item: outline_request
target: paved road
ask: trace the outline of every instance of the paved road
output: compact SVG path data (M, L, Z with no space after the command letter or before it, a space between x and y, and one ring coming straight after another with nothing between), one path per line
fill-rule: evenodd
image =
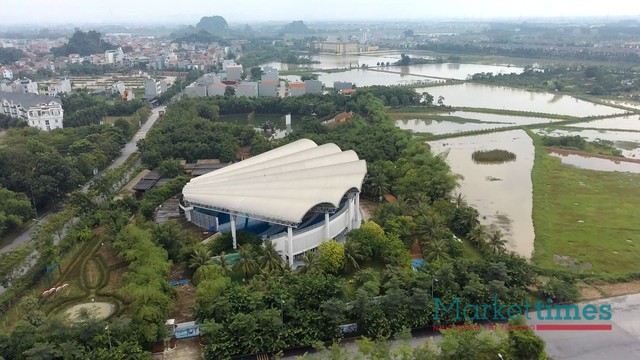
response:
M122 165L127 158L134 152L137 150L137 141L146 137L147 133L159 117L159 111L165 111L166 107L163 107L154 108L149 118L132 138L123 148L119 157L114 160L108 169L112 169ZM10 243L0 249L0 253L7 252L16 247L30 241L32 233L38 227L32 225ZM37 223L43 223L53 212L49 212L42 215ZM89 181L82 187L81 191L86 192L88 191L91 181ZM5 288L0 286L0 295L4 292Z
M610 304L612 309L612 319L608 321L574 321L574 323L612 324L612 331L536 331L536 333L544 339L547 345L547 354L558 360L576 360L615 359L640 359L640 294L626 295L589 302L598 308L604 304ZM583 303L579 305L581 312L587 303ZM562 320L563 324L572 322ZM535 321L531 323L541 323Z

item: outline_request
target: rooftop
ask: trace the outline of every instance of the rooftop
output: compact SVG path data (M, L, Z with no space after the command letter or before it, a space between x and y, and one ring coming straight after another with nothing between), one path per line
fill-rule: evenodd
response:
M20 93L0 92L0 99L6 99L7 101L21 104L25 108L39 105L43 104L47 104L51 102L55 102L61 105L61 100L58 98L50 96L38 95L31 93Z
M183 189L184 200L190 205L232 214L236 214L274 223L295 226L300 224L304 216L316 206L338 208L343 197L350 191L360 191L367 170L365 160L360 160L353 150L342 151L337 145L330 143L319 146L309 139L302 139L270 151L192 179Z

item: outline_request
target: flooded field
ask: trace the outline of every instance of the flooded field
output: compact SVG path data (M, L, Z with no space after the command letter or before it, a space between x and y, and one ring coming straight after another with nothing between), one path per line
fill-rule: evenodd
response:
M576 127L592 128L605 129L614 129L627 130L640 131L640 115L634 114L633 115L629 115L610 118L578 123L569 125L567 126Z
M531 138L522 130L509 131L428 142L435 153L447 153L446 161L451 167L453 172L461 175L465 178L460 182L460 190L467 202L478 209L482 223L493 228L501 229L508 243L506 248L530 259L534 248L534 232L532 218L532 191L531 172L534 160L534 148ZM491 150L493 149L504 149L516 154L516 160L499 164L477 164L472 159L472 153L477 150Z
M640 173L640 163L632 162L621 160L619 161L591 156L580 155L576 154L568 154L552 151L548 153L560 158L563 164L573 166L584 169L603 171L610 171L623 172Z
M542 135L559 137L560 136L574 136L578 135L589 141L605 140L613 142L613 146L622 151L624 157L640 159L640 132L600 130L582 130L578 129L574 130L544 129L536 129L532 131Z
M625 113L625 110L602 105L580 100L570 96L547 93L541 93L512 88L468 83L463 84L420 88L415 89L418 93L427 92L437 98L443 96L445 105L480 108L487 108L520 111L525 111L582 117L619 114Z
M399 85L422 84L432 83L434 81L424 77L412 75L404 75L397 73L382 72L359 69L353 69L342 72L332 73L316 73L319 80L323 82L326 87L331 88L335 81L340 81L351 82L357 86L390 85ZM286 75L280 77L290 81L300 81L300 76L296 75Z
M395 125L400 128L405 130L409 130L416 133L430 133L436 135L474 131L496 129L512 126L514 125L512 124L480 123L474 122L464 122L466 123L442 120L435 120L410 119L406 120L396 120Z
M496 129L518 125L524 125L548 123L560 120L545 118L494 114L463 111L456 111L458 112L442 113L438 114L438 119L430 119L428 114L416 114L416 119L410 119L396 120L395 125L402 129L409 130L418 133L429 133L437 135L474 131ZM444 115L448 115L452 116L452 121L447 121ZM458 118L471 119L466 123Z

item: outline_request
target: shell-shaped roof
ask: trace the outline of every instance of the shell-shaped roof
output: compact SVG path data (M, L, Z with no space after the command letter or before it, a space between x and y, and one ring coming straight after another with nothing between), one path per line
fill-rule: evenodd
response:
M299 224L307 212L317 205L330 205L337 208L343 196L351 189L360 190L367 170L365 161L359 159L354 150L342 151L337 145L330 143L319 146L309 139L302 139L193 179L183 189L184 200L193 205L274 222L295 225Z

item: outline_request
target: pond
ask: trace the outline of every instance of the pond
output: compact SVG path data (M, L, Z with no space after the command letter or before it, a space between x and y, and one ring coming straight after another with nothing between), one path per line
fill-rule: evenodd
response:
M640 159L640 133L636 132L603 130L583 130L576 128L575 130L561 129L534 129L533 131L541 135L552 136L556 137L563 136L574 136L578 135L584 138L588 141L604 140L613 142L614 147L622 151L623 156L629 158L635 158Z
M547 93L532 92L520 89L471 83L453 85L429 87L416 89L417 93L427 92L437 98L443 95L445 105L479 108L488 108L518 111L524 111L566 115L580 117L622 114L627 111L624 110L580 100L570 96Z
M636 173L640 173L640 163L621 160L620 161L584 155L559 153L561 152L550 151L549 154L560 158L563 164L573 166L584 169L603 171L627 172Z
M567 126L576 127L592 128L605 129L614 129L627 130L640 131L640 115L636 114L632 114L634 115L629 115L610 118L578 123L572 124ZM640 139L640 133L639 135L639 141Z
M478 209L482 223L487 226L501 230L507 242L507 248L529 259L532 255L534 247L534 231L532 219L532 191L531 172L534 160L534 147L531 139L522 129L502 132L428 142L432 149L437 154L446 153L446 160L453 172L464 176L460 183L460 190L468 203ZM494 164L477 164L472 159L472 152L479 150L491 150L493 149L508 150L516 155L516 161Z

